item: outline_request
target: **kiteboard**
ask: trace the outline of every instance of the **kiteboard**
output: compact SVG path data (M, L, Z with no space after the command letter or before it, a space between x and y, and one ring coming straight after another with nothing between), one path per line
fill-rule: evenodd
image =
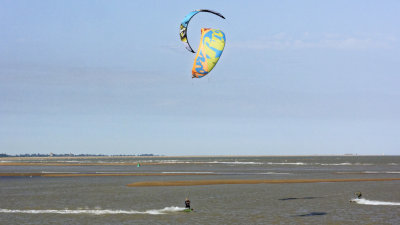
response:
M194 210L195 209L187 208L182 211L184 212L193 212Z

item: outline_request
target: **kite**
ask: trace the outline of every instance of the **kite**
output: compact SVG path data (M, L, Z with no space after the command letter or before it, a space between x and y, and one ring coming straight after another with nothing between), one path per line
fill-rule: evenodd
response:
M215 66L219 59L224 49L226 40L225 35L221 30L208 28L201 28L201 36L200 43L194 62L192 70L192 78L199 78L203 77L209 73ZM185 48L190 52L195 53L190 45L188 41L187 35L187 31L188 25L190 21L193 16L200 12L205 12L212 13L224 19L226 18L221 14L217 12L211 10L203 9L199 9L191 12L185 17L180 26L180 35L181 41L185 44Z
M193 53L195 53L191 47L188 41L187 35L187 31L188 25L193 16L200 12L206 12L214 14L224 19L226 18L221 14L217 12L211 10L205 9L200 9L191 12L185 17L181 23L180 28L180 37L182 42L184 43L187 50Z
M201 28L201 33L202 33L198 52L197 53L194 62L192 70L192 77L200 78L208 74L214 67L218 61L223 51L225 44L225 34L221 30L205 28Z

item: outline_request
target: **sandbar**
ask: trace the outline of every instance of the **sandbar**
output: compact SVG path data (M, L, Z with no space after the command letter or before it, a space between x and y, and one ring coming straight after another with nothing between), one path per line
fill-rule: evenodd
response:
M191 175L189 176L198 175L213 175L215 174L207 173L58 173L56 172L48 173L44 172L46 173L0 173L0 177L53 177L79 177L100 176L181 176L186 175L184 176Z
M154 165L169 164L173 164L171 163L160 163L144 162L123 163L111 163L113 162L107 163L102 162L98 163L73 163L53 162L2 162L1 161L0 166L137 166L138 163L140 163L140 165Z
M294 183L311 183L334 182L353 182L376 181L393 181L400 180L400 178L366 178L360 179L354 178L356 179L284 179L266 180L262 179L258 180L249 180L245 179L239 180L240 179L232 180L234 179L226 180L199 180L177 181L153 181L137 182L126 185L132 187L140 187L163 186L187 186L210 185L235 184L259 184L266 183L271 184Z

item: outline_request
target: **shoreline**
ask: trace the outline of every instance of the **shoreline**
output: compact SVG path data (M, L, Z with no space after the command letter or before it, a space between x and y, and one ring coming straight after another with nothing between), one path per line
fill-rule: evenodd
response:
M142 166L143 165L157 165L170 164L174 164L173 162L169 163L167 162L163 163L159 163L155 162L156 163L148 162L143 162L137 161L139 162L122 163L115 162L111 162L107 163L108 162L90 163L78 163L58 162L8 162L0 162L0 166L137 166L138 163Z
M42 173L38 172L40 173L0 173L0 177L79 177L100 176L98 177L105 176L181 176L188 175L192 176L197 175L214 175L216 174L208 173L144 173L146 172L138 173L64 173L60 172Z
M184 155L168 156L164 155L156 156L64 156L56 157L58 156L53 157L47 156L49 157L20 157L16 156L4 157L0 157L0 160L43 160L47 159L51 160L64 159L91 159L120 158L146 159L153 158L235 158L233 157L241 158L264 157L381 157L400 156L400 155L381 155L375 154L371 155L351 154L314 154L312 155Z
M335 182L356 182L379 181L400 181L400 178L365 178L363 179L355 178L353 179L290 179L262 180L241 180L237 179L233 180L200 180L178 181L155 181L135 182L126 185L129 187L144 187L165 186L191 186L212 185L235 184L274 184L297 183L312 183Z

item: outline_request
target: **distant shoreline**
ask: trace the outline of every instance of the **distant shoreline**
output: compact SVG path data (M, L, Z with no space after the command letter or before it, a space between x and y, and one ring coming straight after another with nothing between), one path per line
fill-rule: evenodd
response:
M301 155L303 156L295 155L286 156L276 155L257 155L259 156L251 155L236 156L222 155L217 156L84 156L62 157L0 157L0 167L3 166L136 166L137 164L144 165L154 165L177 164L183 163L178 161L156 161L152 162L151 159L181 159L198 158L196 159L205 158L213 158L217 159L226 158L238 159L257 158L276 158L280 157L285 158L308 157L392 157L394 156L364 155ZM108 159L132 159L132 162L103 161L96 162L78 161L79 160L106 160ZM192 164L202 164L207 163L200 161L193 161Z
M34 160L55 159L94 159L117 158L132 158L136 159L155 158L243 158L266 157L383 157L400 156L400 155L370 155L348 154L337 155L331 154L325 155L191 155L169 156L162 155L158 156L154 155L155 156L60 156L34 157L16 156L0 157L0 160Z

